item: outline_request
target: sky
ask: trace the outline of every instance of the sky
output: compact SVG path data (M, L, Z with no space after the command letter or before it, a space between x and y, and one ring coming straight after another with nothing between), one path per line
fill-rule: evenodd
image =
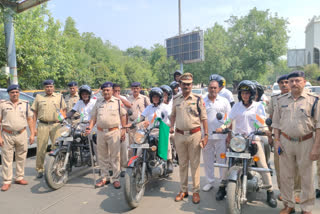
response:
M150 48L157 43L164 45L165 39L178 35L178 0L49 0L48 7L54 17L64 23L67 17L72 17L76 22L76 26L80 33L85 32L92 32L104 40L108 40L114 45L118 46L121 50L125 50L130 47L139 46ZM240 17L248 14L249 10L255 7L259 10L268 10L274 15L288 19L289 23L288 29L290 38L288 44L289 49L305 47L305 28L313 16L320 16L320 7L319 0L212 0L181 0L182 33L188 33L198 27L203 30L212 27L216 22L221 25L227 28L229 26L224 22L232 15Z

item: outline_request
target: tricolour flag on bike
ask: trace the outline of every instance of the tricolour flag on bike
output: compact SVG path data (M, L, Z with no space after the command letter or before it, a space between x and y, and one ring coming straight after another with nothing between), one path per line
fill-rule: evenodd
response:
M66 117L66 116L62 110L58 111L58 119L59 121L63 121Z
M170 127L165 123L163 122L161 118L156 118L154 123L159 122L159 133L158 150L158 156L163 159L166 160L167 160L168 156L167 158L168 149L169 133Z
M256 115L256 119L254 123L254 127L257 129L263 126L264 126L265 122L265 120L257 114Z

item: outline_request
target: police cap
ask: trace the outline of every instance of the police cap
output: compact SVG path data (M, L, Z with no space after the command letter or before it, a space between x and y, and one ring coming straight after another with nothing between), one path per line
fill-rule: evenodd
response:
M113 83L108 81L106 82L101 85L101 89L103 89L109 87L113 87Z
M286 74L281 76L280 76L277 81L277 83L278 83L283 80L287 80L288 78L288 74Z
M54 80L45 80L44 82L43 80L43 84L44 86L49 85L54 85Z
M186 83L192 83L193 81L193 75L190 73L185 73L181 75L180 80L181 82Z
M304 71L298 70L296 71L292 71L294 72L289 73L287 79L289 79L295 77L301 77L305 78L305 74Z
M69 87L77 86L78 85L77 82L73 81L70 82L66 85Z
M19 85L15 84L11 84L7 89L7 92L10 92L12 90L20 90L20 89Z
M140 87L141 85L141 83L139 82L133 82L131 85L131 87Z

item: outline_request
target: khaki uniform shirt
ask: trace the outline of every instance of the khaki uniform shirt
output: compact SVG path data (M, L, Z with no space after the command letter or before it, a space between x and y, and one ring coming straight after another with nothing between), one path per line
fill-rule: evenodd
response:
M183 131L188 131L198 127L200 127L201 123L202 120L206 120L207 119L207 115L205 105L203 99L199 96L191 93L190 96L189 96L185 99L183 95L181 95L177 97L173 100L173 103L171 117L176 118L176 128ZM201 110L201 114L199 115L197 104L198 97L200 97L199 107Z
M274 110L272 127L279 129L286 134L291 137L301 137L306 135L311 132L315 131L316 128L320 128L320 123L319 118L320 114L320 103L317 104L314 111L314 115L315 116L311 117L311 113L312 107L317 96L311 93L304 90L301 96L296 100L292 97L291 92L278 97L277 102L276 108Z
M67 112L70 112L80 98L77 92L75 95L71 97L71 95L69 94L65 96L65 100L67 107ZM79 112L75 112L75 115L74 113L73 118L80 116L80 113Z
M19 100L16 106L9 100L1 103L0 108L0 114L2 127L8 130L13 131L19 131L27 127L28 126L27 121L27 117L33 117L33 113L30 108L30 106L28 102L23 100Z
M128 101L130 102L132 106L131 107L132 114L133 115L129 116L130 121L133 121L137 119L148 105L150 105L150 101L148 97L141 94L139 94L135 99L133 95L131 95L128 97Z
M275 107L276 107L278 97L282 94L277 94L272 96L271 97L271 98L267 108L267 111L266 111L269 115L273 115Z
M67 106L63 98L62 99L62 94L53 93L51 96L46 95L42 96L43 95L37 95L35 100L31 108L31 109L37 113L37 119L38 119L45 122L51 122L58 121L58 113L61 109L65 109L68 107Z
M118 98L112 97L108 102L104 99L99 99L96 103L92 110L91 117L92 120L96 120L97 122L96 123L99 128L106 129L118 127L121 125L121 116L122 116L126 115L126 111L124 108L122 103Z

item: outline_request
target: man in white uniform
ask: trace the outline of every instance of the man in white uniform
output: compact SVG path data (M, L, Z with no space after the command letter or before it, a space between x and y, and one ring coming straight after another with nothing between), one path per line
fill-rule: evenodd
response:
M227 99L218 95L219 89L219 83L215 80L210 80L208 87L208 92L209 94L205 96L204 100L207 114L208 122L208 126L209 134L207 146L202 150L205 169L206 176L207 180L207 184L203 187L203 191L209 191L213 187L214 183L214 168L213 166L215 161L221 164L225 164L226 159L220 159L220 153L226 153L226 143L227 135L217 134L210 134L218 128L225 123L221 120L220 122L216 117L217 113L220 113L226 118L230 111L231 107ZM220 172L219 179L221 179L225 169L220 168Z
M212 74L209 79L209 81L214 80L216 80L219 84L220 92L219 90L219 95L227 99L229 102L231 106L231 108L234 104L235 103L232 92L229 90L225 88L226 84L226 82L225 78L217 74Z

